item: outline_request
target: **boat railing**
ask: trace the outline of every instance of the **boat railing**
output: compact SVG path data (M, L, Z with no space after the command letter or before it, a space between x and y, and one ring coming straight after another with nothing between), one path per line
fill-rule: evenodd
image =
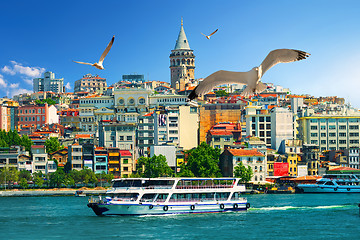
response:
M228 188L232 188L235 186L233 185L206 185L202 186L176 186L176 189L219 189Z

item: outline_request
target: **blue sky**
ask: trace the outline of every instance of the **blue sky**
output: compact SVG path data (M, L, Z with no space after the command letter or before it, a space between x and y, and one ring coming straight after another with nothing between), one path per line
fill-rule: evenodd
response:
M169 56L174 47L179 32L181 16L184 20L184 27L190 46L194 50L196 67L195 78L205 77L218 70L247 71L261 63L270 50L281 48L299 49L311 53L311 57L299 62L277 65L265 74L262 81L290 88L293 94L311 94L315 96L335 96L343 97L355 107L360 107L359 81L360 43L360 1L305 0L299 1L187 1L91 1L28 1L19 1L2 1L0 11L0 96L9 95L32 90L31 80L46 71L52 71L70 85L69 91L73 91L73 83L87 73L96 74L107 79L109 85L120 80L123 74L139 73L145 75L148 80L170 81ZM115 35L115 42L104 62L105 70L98 70L90 66L73 63L72 60L96 62L113 35ZM210 33L217 28L220 30L208 41L200 32Z

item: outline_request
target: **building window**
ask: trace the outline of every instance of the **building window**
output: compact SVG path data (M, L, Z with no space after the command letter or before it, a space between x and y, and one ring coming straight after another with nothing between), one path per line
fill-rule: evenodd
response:
M132 136L127 136L127 141L132 141Z

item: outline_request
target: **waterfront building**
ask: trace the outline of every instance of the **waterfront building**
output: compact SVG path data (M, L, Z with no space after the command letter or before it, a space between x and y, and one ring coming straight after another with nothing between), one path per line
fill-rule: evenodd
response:
M71 165L71 169L77 170L79 171L83 169L83 162L82 149L82 145L79 144L79 143L75 143L73 144L68 146L68 161L69 161Z
M101 173L103 172L108 173L108 154L107 150L103 147L95 147L94 152L94 171L97 175L97 173Z
M120 149L118 148L113 147L109 147L107 148L108 152L108 172L109 174L113 174L115 178L117 178L121 177L121 164L120 153Z
M8 169L10 168L14 168L18 169L19 157L19 155L28 155L28 152L25 152L25 150L23 146L12 146L10 147L1 147L0 150L0 171L4 169L4 168Z
M177 91L184 89L189 80L194 79L195 61L195 56L190 48L183 26L183 22L181 19L181 26L177 41L176 42L175 48L171 51L170 58L171 83L171 87Z
M104 120L99 122L99 127L98 131L99 135L99 146L107 148L115 147L121 150L129 150L134 158L136 151L136 123L131 123L113 122Z
M348 161L348 165L350 168L359 169L360 169L359 162L359 148L354 148L350 149L346 149L344 150L346 157L347 155Z
M271 115L267 108L266 110L261 106L250 106L246 107L246 135L251 136L256 136L260 138L260 140L265 142L267 147L271 148Z
M63 78L57 79L55 78L55 74L52 72L49 71L44 73L44 77L42 78L34 78L33 81L33 89L34 93L39 92L48 92L61 93L65 92L64 89L64 80Z
M147 157L150 156L150 148L154 143L154 116L154 112L152 112L138 117L137 130L137 138L136 136L137 141L138 155Z
M278 150L282 141L288 139L293 139L294 137L294 127L293 114L288 109L276 107L271 110L270 116L271 122L271 148L275 150ZM260 123L259 128L261 128L261 124ZM260 133L261 135L261 130Z
M79 94L77 93L82 92L97 93L100 94L105 93L107 86L106 79L104 78L99 77L98 75L94 76L91 74L86 74L80 79L76 81L75 80L74 89L74 93Z
M46 153L46 149L44 145L32 145L31 147L33 167L32 172L33 173L40 171L41 172L44 174L48 174L49 173L48 164L48 154Z
M360 129L359 131L360 121L360 114L327 115L319 114L310 114L299 118L299 138L303 140L304 143L311 144L315 144L320 147L320 151L331 150L343 150L353 148L359 148L359 137Z
M18 157L18 168L17 166L18 171L22 171L23 170L27 171L32 172L33 167L32 166L32 158L27 151L26 154L20 154Z
M63 149L58 150L52 153L49 153L49 156L51 160L56 160L58 163L58 167L64 167L66 164L68 160L68 150L67 148L63 148Z
M305 162L307 165L308 174L309 176L318 175L318 171L320 167L320 159L319 154L320 156L319 146L314 144L303 144L302 150L303 154L302 158L302 162Z
M135 164L135 160L134 162L133 159L131 152L128 150L120 150L120 159L121 169L121 177L129 177L136 168Z
M19 106L16 113L17 123L17 124L19 128L23 128L23 126L28 126L37 129L47 124L58 123L59 119L56 107L52 105L50 106L49 107L47 103L43 104L33 105L27 105Z
M225 149L223 153L220 156L220 164L219 164L221 172L224 177L233 177L233 173L236 166L241 162L246 168L250 166L253 172L253 176L251 182L258 183L256 182L261 182L266 180L266 159L265 155L260 152L256 149Z
M241 140L241 124L237 123L238 124L232 123L221 123L214 125L209 131L207 137L207 144L215 148L219 148L223 151L225 148L229 148L232 145Z
M244 109L245 103L241 102L242 103L225 103L205 104L199 107L199 142L206 142L206 138L207 134L211 127L221 122L237 123L241 122L242 110Z

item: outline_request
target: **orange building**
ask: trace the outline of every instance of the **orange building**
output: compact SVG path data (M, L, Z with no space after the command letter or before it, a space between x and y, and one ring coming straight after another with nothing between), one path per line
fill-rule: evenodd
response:
M224 103L225 104L206 104L200 107L199 110L200 121L199 122L199 143L206 141L206 137L208 132L211 128L213 126L218 123L223 122L233 123L237 123L241 121L241 112L245 105Z

